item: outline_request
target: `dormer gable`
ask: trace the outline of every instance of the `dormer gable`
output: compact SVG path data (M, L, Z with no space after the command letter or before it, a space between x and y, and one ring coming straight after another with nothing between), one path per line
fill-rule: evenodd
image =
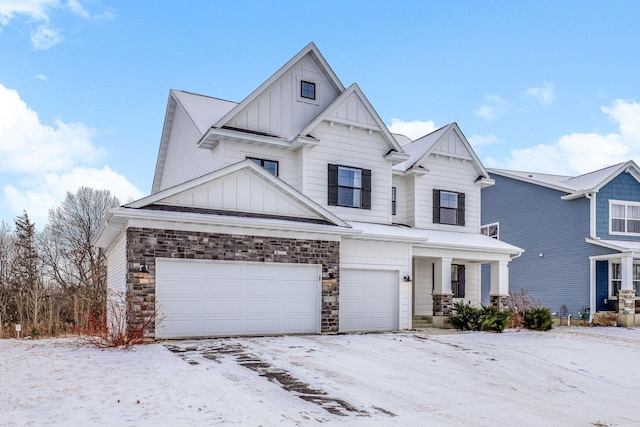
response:
M227 213L236 215L240 212L253 215L289 218L293 220L303 220L320 221L348 228L347 224L270 173L250 160L245 160L204 176L125 205L126 208L149 209L160 209L164 208L190 212L203 212L213 211L219 214Z
M249 131L264 135L290 140L298 131L318 114L338 96L345 89L315 45L310 43L232 110L212 126L218 129L236 129Z
M438 158L442 157L452 160L456 160L464 163L468 162L472 164L478 174L477 183L482 186L494 184L488 173L477 156L475 152L455 121L454 122L436 130L425 136L403 146L403 150L411 156L408 160L394 167L394 171L401 173L412 173L418 170L422 172L428 171L428 162L429 158Z
M339 125L351 128L358 128L363 129L371 133L375 132L380 134L387 145L391 153L397 154L392 160L399 161L405 160L408 156L404 156L402 149L396 140L390 132L357 84L354 83L330 104L327 108L304 127L300 132L301 137L313 136L314 129L322 122L327 122L331 126Z

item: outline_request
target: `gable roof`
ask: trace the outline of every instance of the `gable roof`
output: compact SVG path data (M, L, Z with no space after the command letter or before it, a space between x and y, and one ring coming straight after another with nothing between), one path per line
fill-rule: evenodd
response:
M177 108L182 108L201 134L204 134L209 127L222 116L232 109L237 103L220 99L184 91L171 89L169 93L163 128L154 177L152 187L152 193L157 192L161 184L173 123Z
M402 149L397 141L388 129L357 84L353 83L350 87L343 92L334 100L319 114L300 131L298 135L303 137L309 134L323 121L333 121L340 122L347 125L352 125L373 131L378 131L391 150L402 153ZM374 125L361 123L359 124L343 119L330 116L353 96L357 97L360 102L364 105L366 111L374 121Z
M348 224L318 204L294 189L280 179L252 161L247 159L192 180L164 190L125 205L123 207L138 209L174 198L180 194L196 188L204 184L221 178L242 170L247 170L278 191L302 206L319 217L335 225L349 228Z
M305 56L309 54L320 64L322 69L338 92L343 92L345 88L313 42L311 42L283 66L279 70L263 83L241 102L230 111L213 124L212 128L220 128L228 122L267 89Z
M437 150L451 132L455 132L469 155L470 159L473 163L481 178L490 179L489 174L482 164L468 141L455 121L438 129L408 144L402 146L402 150L411 157L409 159L393 167L394 171L406 172L414 168L419 168L428 157Z
M629 161L620 163L601 169L574 177L561 175L545 174L530 172L495 169L489 169L490 173L495 174L568 193L562 198L569 200L581 197L587 194L597 192L612 180L623 172L627 172L631 174L640 182L640 170L634 161Z

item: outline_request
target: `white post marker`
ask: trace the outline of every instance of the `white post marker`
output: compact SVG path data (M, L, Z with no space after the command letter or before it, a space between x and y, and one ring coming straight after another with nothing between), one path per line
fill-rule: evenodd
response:
M18 339L20 339L21 325L22 324L16 324L15 327L16 333L17 331Z

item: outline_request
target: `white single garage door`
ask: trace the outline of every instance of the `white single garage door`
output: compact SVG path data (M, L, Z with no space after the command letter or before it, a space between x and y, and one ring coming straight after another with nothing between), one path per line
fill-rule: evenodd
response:
M339 307L340 311L339 324L340 331L381 331L398 329L398 295L399 277L397 271L344 269L340 273L340 290Z
M320 333L320 298L321 290L320 265L298 264L156 259L156 304L160 321L156 328L156 338L212 337L217 336L276 334L289 333Z

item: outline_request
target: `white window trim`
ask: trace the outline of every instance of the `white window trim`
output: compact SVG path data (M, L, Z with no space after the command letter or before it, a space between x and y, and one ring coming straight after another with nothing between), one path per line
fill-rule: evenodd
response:
M303 78L299 76L296 76L296 97L297 101L303 102L308 104L312 104L317 106L320 105L320 90L321 86L320 86L319 82L314 79L307 78ZM313 83L315 86L315 99L308 98L302 97L301 92L301 82L304 81L309 83Z
M622 259L616 259L614 260L609 260L608 265L608 299L612 300L617 301L617 297L613 294L612 271L612 264L622 264ZM640 265L640 260L634 260L633 265ZM640 295L636 294L635 299L640 301ZM632 282L632 286L635 290L634 281L631 277ZM619 280L622 281L622 279Z
M612 205L625 205L625 219L624 217L625 225L626 230L626 222L628 219L626 212L628 206L635 206L640 207L640 202L624 201L618 200L614 200L610 199L609 201L608 224L609 222L609 234L612 235L640 236L640 233L613 231L612 226Z
M617 259L619 260L609 260L608 265L608 298L611 300L617 300L617 296L615 296L613 291L612 274L612 264L621 264L621 260Z
M482 234L496 239L496 240L500 240L500 231L499 222L492 222L494 223L490 223L483 225L481 225L480 230ZM491 236L489 236L488 231L490 226L496 226L496 235L495 237ZM487 234L483 233L484 228L485 230L486 228L487 232Z

